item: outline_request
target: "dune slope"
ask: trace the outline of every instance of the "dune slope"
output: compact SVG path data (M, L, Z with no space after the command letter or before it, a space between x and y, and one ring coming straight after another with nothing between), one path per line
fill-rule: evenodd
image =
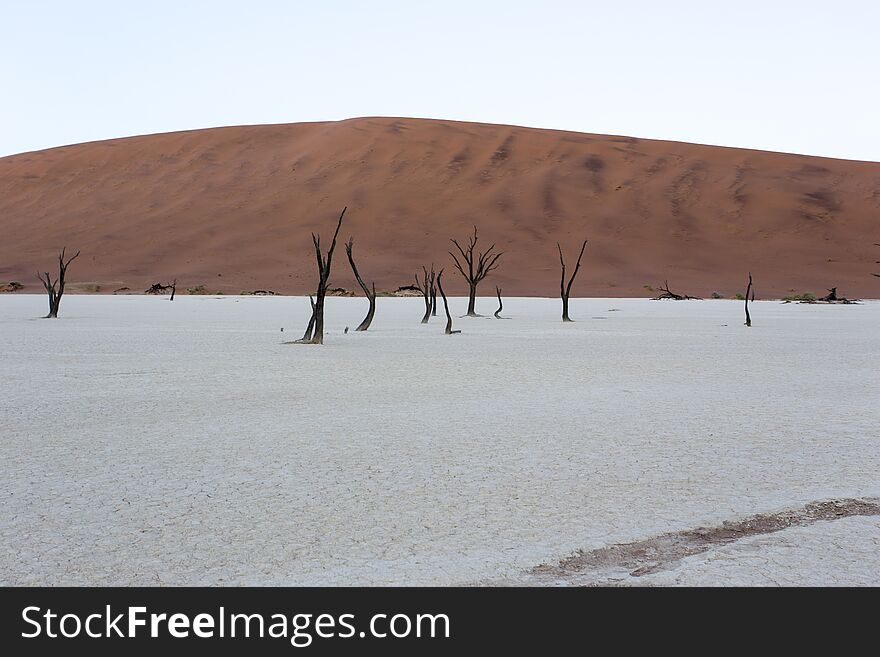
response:
M93 142L0 158L0 283L16 280L37 291L36 270L50 267L62 244L83 252L70 271L72 291L144 290L150 283L178 278L180 287L204 285L209 292L269 289L282 293L306 293L314 288L316 276L310 231L319 231L327 242L341 207L349 206L340 238L354 237L359 270L380 289L392 290L408 283L422 263L451 269L449 237L463 239L477 223L481 242L505 251L500 268L484 282L481 292L490 296L498 283L508 295L556 295L560 281L556 241L573 260L583 239L590 239L573 296L642 296L667 278L673 290L704 296L716 291L727 297L744 290L749 269L753 272L759 297L781 296L792 290L820 293L832 285L849 297L877 297L880 289L873 262L880 258L880 164L650 140L494 125L418 119L365 118L336 122L221 128ZM357 290L340 243L331 284ZM447 271L449 291L462 294L467 288L455 272Z

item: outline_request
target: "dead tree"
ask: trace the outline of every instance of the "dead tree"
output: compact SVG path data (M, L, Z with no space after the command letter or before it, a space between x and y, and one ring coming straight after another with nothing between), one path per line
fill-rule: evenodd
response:
M571 288L574 280L579 270L581 260L588 240L584 240L576 265L575 269L570 278L567 285L565 283L565 276L566 268L560 244L557 243L561 266L561 271L560 292L563 306L562 319L563 322L572 322L569 316L569 300Z
M315 321L315 315L316 305L313 297L310 294L309 298L311 306L311 316L305 332L302 338L295 342L304 344L311 343Z
M499 308L494 313L495 318L503 319L500 315L503 308L501 293L501 287L496 286L496 291L499 304Z
M332 258L341 224L347 207L341 211L331 244L326 256L322 255L319 235L313 232L312 236L319 276L319 280L311 318L303 339L298 343L317 344L323 344L324 309L324 305L328 282L330 277Z
M832 288L828 289L829 294L821 298L820 301L830 302L838 300L837 291L837 287Z
M654 300L670 299L675 300L701 300L700 298L687 295L682 295L669 291L668 281L665 281L665 286L659 286L659 288L663 293L651 299Z
M351 236L349 240L346 244L346 251L351 268L358 283L369 300L369 309L365 318L355 330L358 331L366 331L371 324L375 313L376 301L375 282L372 283L372 292L366 285L359 274L352 255L353 239Z
M160 283L154 283L146 290L145 290L144 294L153 295L164 295L167 291L171 289L172 285L164 285Z
M433 265L430 274L425 266L423 266L423 280L420 282L418 274L415 275L415 288L422 294L426 307L426 311L420 323L424 324L428 323L436 302L436 292L435 273Z
M435 317L437 316L437 290L436 285L432 284L431 289L431 315ZM433 264L432 267L433 270Z
M461 256L461 262L454 252L449 252L453 259L455 266L468 283L469 287L469 300L467 316L475 317L480 316L475 313L475 302L477 286L490 272L498 266L497 261L504 252L492 253L496 245L492 244L485 252L480 252L476 257L474 252L478 239L476 226L474 226L474 235L468 238L468 245L464 249L455 239L451 239ZM462 265L463 261L467 268Z
M752 276L750 271L749 273L749 280L745 296L745 324L747 327L751 327L751 320L748 307L750 294L752 295L752 300L754 300L754 293L752 287Z
M71 262L80 255L80 251L65 261L66 246L59 254L59 271L58 278L53 282L50 278L50 274L46 272L37 275L46 290L48 296L49 312L45 318L57 318L61 299L64 293L66 281L66 271Z
M448 306L448 302L445 294L442 288L441 277L444 270L442 268L436 277L436 284L442 298L447 318L447 324L444 333L448 335L461 333L461 330L452 330L453 322Z
M173 301L176 291L176 285L177 279L175 278L172 283L171 288L171 292L170 301Z
M873 273L873 276L878 277L880 277L880 273ZM875 247L876 246L880 247L880 243L875 243ZM875 261L875 264L880 264L880 261Z

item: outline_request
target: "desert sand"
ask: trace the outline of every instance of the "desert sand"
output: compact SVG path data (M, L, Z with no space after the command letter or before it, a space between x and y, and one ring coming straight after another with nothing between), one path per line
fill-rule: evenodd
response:
M490 295L496 283L512 296L553 296L558 288L557 239L573 259L582 239L591 240L573 296L649 296L644 286L668 281L674 290L705 297L715 290L727 298L744 290L748 270L754 273L758 297L780 297L792 291L820 293L834 285L847 297L878 297L875 260L880 259L880 164L632 138L438 120L363 118L337 122L221 128L102 141L0 158L0 282L21 281L29 292L38 290L35 271L49 267L62 245L84 252L70 271L70 292L111 291L125 286L136 292L177 277L181 287L205 285L208 293L266 289L297 295L314 290L316 276L309 231L329 233L342 206L349 208L342 236L353 235L361 272L383 290L407 284L422 263L450 267L449 237L463 238L478 223L485 244L494 242L507 253L482 292ZM330 284L357 290L342 252ZM447 278L450 293L465 292L464 282L452 272Z
M303 297L168 297L74 295L64 298L60 320L43 320L45 296L20 294L0 296L3 413L0 417L0 585L364 584L880 584L880 407L877 386L879 301L849 306L800 305L758 300L752 307L753 328L743 328L742 303L727 300L680 302L627 299L572 300L572 324L561 323L559 300L510 298L505 305L506 320L455 317L461 335L445 336L441 317L421 326L421 299L379 298L374 324L367 333L343 332L363 319L365 299L327 299L325 346L283 345L281 340L300 336L311 310ZM600 563L574 556L603 550L613 555ZM464 314L467 300L450 298L453 314ZM479 298L477 311L491 313L495 300ZM633 541L656 550L616 548Z

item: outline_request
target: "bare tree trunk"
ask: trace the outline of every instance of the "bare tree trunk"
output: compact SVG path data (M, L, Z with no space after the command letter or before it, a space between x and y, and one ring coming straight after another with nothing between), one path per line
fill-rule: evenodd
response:
M421 283L416 273L414 287L421 292L426 308L425 313L421 321L422 325L428 323L432 313L436 315L435 307L436 301L435 273L433 265L430 274L425 266L423 266L423 280Z
M46 290L48 298L49 311L45 318L57 318L61 299L64 293L66 282L66 271L70 263L80 255L80 251L65 261L66 246L59 254L59 271L58 278L53 282L50 278L50 274L46 272L37 275Z
M170 299L170 301L173 301L175 296L176 290L176 285L177 279L175 278L172 283L172 289Z
M572 284L579 270L584 251L588 240L584 240L576 265L575 269L570 278L566 287L565 280L566 267L565 265L561 245L557 243L561 267L560 293L562 301L562 322L572 322L569 316L569 301Z
M365 318L356 329L356 331L365 331L369 328L375 313L376 303L375 282L372 283L372 293L366 285L359 274L352 255L353 241L351 237L346 245L346 250L349 262L356 279L369 301L369 308L368 313Z
M338 235L347 206L341 211L331 244L325 258L321 252L319 235L312 233L312 237L319 274L319 280L314 302L312 316L303 339L298 343L323 344L324 308L325 298L331 270L332 257L334 252Z
M449 255L452 256L456 268L469 284L469 291L468 316L476 317L480 316L475 311L475 302L477 286L493 269L497 268L497 262L503 252L492 254L496 245L492 244L485 252L481 252L475 257L474 251L478 240L476 225L473 236L468 238L467 248L463 248L455 239L451 240L461 256L461 262L457 255L450 250ZM467 271L462 263L467 266Z
M470 283L469 286L469 301L468 305L467 316L478 317L479 315L475 313L476 284Z
M315 320L316 305L314 299L310 294L309 298L311 306L312 311L310 319L305 332L301 340L297 342L303 343L307 343L311 342Z
M750 271L749 273L749 280L745 297L745 317L746 319L745 324L747 327L751 327L751 320L748 306L749 302L749 297L751 293L753 300L752 280L752 276Z
M447 299L442 287L441 277L444 270L442 268L436 278L437 288L438 288L442 298L447 318L447 324L444 333L448 335L461 333L461 330L452 330L453 322L448 306Z
M494 314L495 318L501 318L500 313L502 312L503 308L501 293L501 287L496 286L496 291L499 304L498 308Z

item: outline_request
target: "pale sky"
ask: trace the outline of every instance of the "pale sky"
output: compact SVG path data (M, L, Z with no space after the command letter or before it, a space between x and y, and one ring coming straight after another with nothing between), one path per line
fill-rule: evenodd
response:
M502 123L880 161L880 2L867 0L659 1L439 1L227 0L195 1L0 0L0 155L107 138L226 125L332 120L362 116L405 116Z

